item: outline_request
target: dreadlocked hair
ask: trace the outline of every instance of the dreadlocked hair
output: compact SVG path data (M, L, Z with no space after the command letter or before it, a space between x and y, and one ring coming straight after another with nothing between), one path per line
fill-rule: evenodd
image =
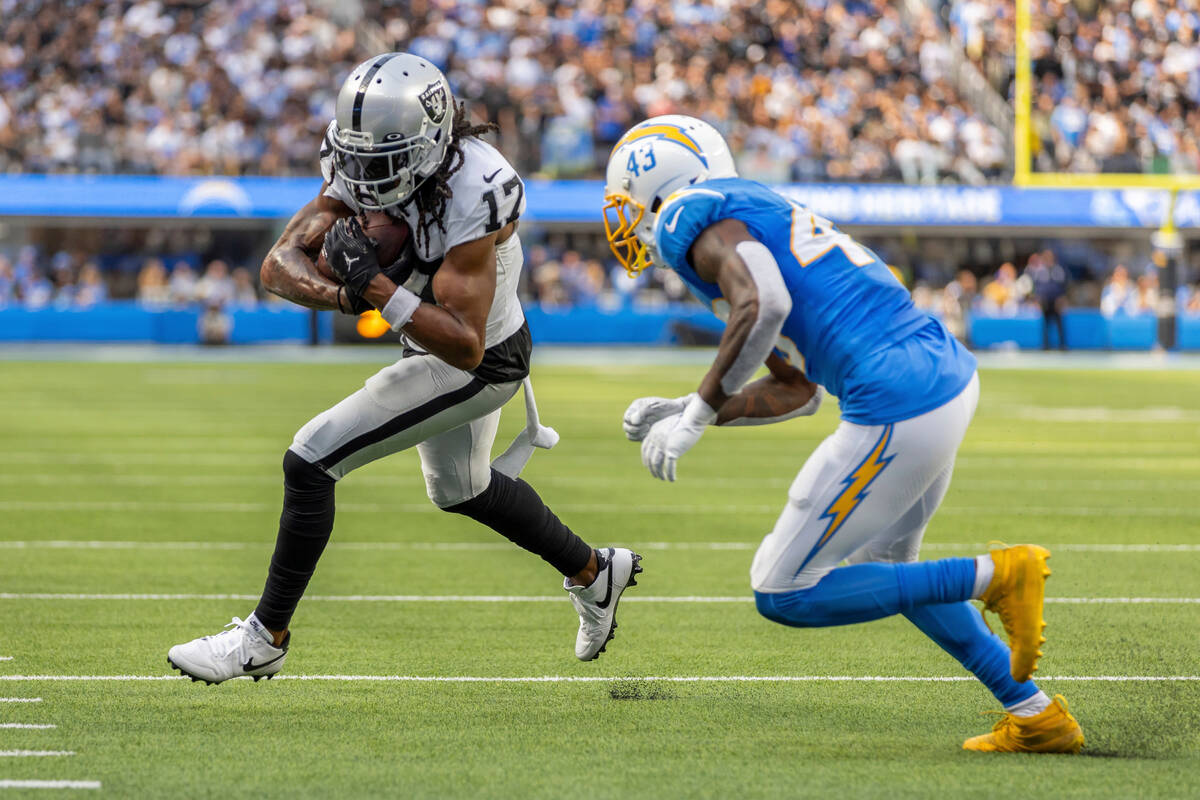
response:
M443 160L437 170L419 186L413 197L418 214L418 233L427 240L430 232L435 224L444 234L446 230L443 219L448 203L454 194L448 180L464 165L465 159L462 149L463 140L467 137L477 137L498 131L499 127L495 123L473 124L463 103L456 101L451 131L451 140Z

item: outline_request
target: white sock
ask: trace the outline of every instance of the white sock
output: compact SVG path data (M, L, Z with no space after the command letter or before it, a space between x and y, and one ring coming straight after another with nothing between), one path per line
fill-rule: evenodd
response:
M994 563L990 555L981 555L976 557L976 573L972 591L971 599L976 599L980 598L992 580L994 573Z
M1012 715L1020 717L1032 717L1039 714L1049 707L1052 701L1043 691L1038 690L1034 695L1020 702L1010 706L1005 707L1005 710Z

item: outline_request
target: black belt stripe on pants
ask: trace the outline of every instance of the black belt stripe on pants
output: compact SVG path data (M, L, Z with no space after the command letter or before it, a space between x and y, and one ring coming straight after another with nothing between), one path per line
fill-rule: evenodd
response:
M353 439L315 463L319 468L327 470L356 452L393 436L469 399L484 389L489 383L477 377L473 377L470 383L452 392L437 397L392 419L375 429Z

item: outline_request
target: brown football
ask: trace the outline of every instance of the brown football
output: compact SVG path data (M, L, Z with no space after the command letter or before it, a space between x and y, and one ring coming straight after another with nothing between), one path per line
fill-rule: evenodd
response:
M360 223L365 233L377 242L376 251L380 267L385 270L395 262L405 250L410 234L410 230L406 222L392 217L385 212L377 211L368 211L358 216ZM337 280L327 262L323 245L316 261L316 268L323 276L332 280Z

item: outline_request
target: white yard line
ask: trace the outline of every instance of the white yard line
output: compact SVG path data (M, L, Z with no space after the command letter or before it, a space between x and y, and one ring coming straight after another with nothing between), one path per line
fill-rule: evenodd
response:
M148 512L213 513L278 513L279 503L245 502L106 501L11 501L0 501L0 511L21 512L52 512L75 511L124 513ZM1200 507L1165 508L1160 506L1033 506L1011 505L1007 506L947 506L938 511L939 515L968 516L992 515L997 516L1080 517L1200 518ZM556 504L555 509L562 513L696 515L777 514L781 509L780 504L719 504L629 505L617 503ZM428 503L400 504L340 503L337 510L346 513L393 514L402 513L440 513L439 509Z
M131 550L178 550L187 551L198 550L237 551L251 549L265 549L275 546L271 540L252 542L122 541L100 540L27 540L23 541L0 541L0 549L34 549ZM513 544L506 542L331 542L329 547L346 550L387 551L429 550L464 551L476 550L485 551L513 550ZM685 543L678 549L741 549L739 542L730 547L707 547L708 543L696 543L695 548L689 548ZM643 549L674 549L676 545L664 543L659 548L652 544Z
M231 466L244 468L250 463L273 461L278 462L281 457L274 453L268 457L266 453L247 453L243 454L187 452L171 453L154 452L100 453L59 452L45 450L41 451L5 453L5 461L10 464L74 464L126 465L130 464L164 466Z
M195 474L176 475L157 473L73 473L64 471L35 473L25 472L0 473L0 485L108 485L194 487L260 485L273 486L282 485L282 476L274 472ZM1164 478L1158 479L1118 477L1089 479L1056 477L1044 479L998 477L984 478L959 478L953 480L953 486L961 488L1012 488L1056 492L1066 489L1118 490L1128 492L1140 489L1173 490L1200 490L1200 480ZM782 489L791 485L792 476L780 478L687 478L687 486L699 488ZM536 478L538 485L596 487L629 487L628 478L608 475L543 475ZM353 485L381 487L425 486L421 475L355 475L350 481Z
M0 723L0 729L15 729L44 730L55 729L58 727L54 724L38 724L16 723Z
M219 513L251 513L268 511L279 504L224 502L165 502L143 501L0 501L0 511L41 512L79 511L98 512L156 512Z
M450 603L561 603L565 599L563 595L518 596L506 595L305 595L306 602ZM207 594L121 593L0 593L0 600L125 601L257 601L260 595L219 593ZM1200 597L1046 597L1046 604L1200 604ZM682 603L719 604L742 604L755 602L753 596L645 596L633 595L621 597L626 603L669 604Z
M5 463L10 464L82 465L89 464L118 465L154 465L188 467L205 466L230 466L245 469L248 465L267 464L277 471L282 452L288 443L286 439L280 438L263 447L235 448L224 446L214 449L212 441L204 440L194 445L168 449L81 451L69 449L12 450L5 453ZM1064 463L1077 463L1092 457L1150 463L1155 458L1168 458L1189 461L1195 460L1195 448L1187 442L1165 441L1111 443L1023 440L969 440L959 452L960 457L997 462L1018 458L1040 466ZM796 460L797 468L817 443L815 439L798 438L784 442L767 456L780 464ZM636 446L623 441L618 437L575 436L573 441L609 447L614 453L625 448L632 454L636 454ZM762 442L755 437L723 442L728 451L760 451Z
M1167 453L1153 459L1142 453L1137 456L1110 454L1056 456L1052 454L1000 455L985 455L962 452L956 462L956 474L960 474L963 468L969 470L981 467L990 470L1005 467L1012 467L1024 470L1033 469L1068 468L1072 471L1087 470L1118 470L1125 475L1137 470L1187 470L1194 475L1195 464L1200 463L1198 458Z
M51 757L72 756L77 754L73 751L32 750L0 750L0 757Z
M84 540L25 540L21 541L0 541L0 549L28 549L137 550L242 550L272 546L270 542L266 541L258 543L236 542L220 542L140 541Z
M1048 604L1200 604L1200 597L1182 598L1148 597L1046 597L1044 602Z
M34 485L58 487L70 485L94 486L99 485L193 487L261 485L282 485L282 475L257 473L251 474L232 474L224 472L212 475L127 474L57 473L16 473L0 473L0 485L16 485L25 486ZM389 481L389 485L424 485L423 480L418 478L403 478Z
M1082 441L1059 441L1034 438L993 440L971 437L964 443L959 452L964 456L979 455L995 455L1010 456L1020 454L1040 455L1044 454L1059 457L1066 457L1091 453L1108 456L1133 455L1170 456L1174 455L1195 456L1196 450L1195 445L1186 440L1182 441L1176 436L1168 440L1125 442L1100 441L1095 439Z
M680 683L762 682L873 683L909 682L916 683L970 682L977 680L970 676L899 676L753 675L649 676L434 676L410 675L285 675L275 675L275 680L348 682L439 683L595 683L638 681ZM44 682L134 682L187 681L186 676L176 675L0 675L0 681ZM1039 682L1065 681L1077 682L1200 682L1200 675L1111 675L1077 676L1038 676Z
M78 789L83 790L100 789L102 785L100 781L52 780L0 780L0 789Z
M1129 543L1059 543L1045 546L1054 551L1083 552L1114 552L1133 553L1138 552L1161 553L1200 552L1200 544L1151 544ZM979 543L924 543L921 549L940 550L978 550L983 553L988 549L986 545Z
M1110 422L1129 424L1193 422L1200 421L1200 412L1173 406L1132 409L1113 409L1105 407L1065 407L1025 405L1008 407L1005 414L996 414L1002 418L1031 420L1043 422L1076 422L1085 423Z
M0 703L38 703L42 702L42 698L39 697L35 698L8 698L0 697Z
M275 542L266 539L256 542L72 540L28 540L0 541L0 549L162 550L181 551L205 550L234 551L272 548ZM514 546L506 542L342 542L333 539L328 546L332 549L363 551L510 551ZM1051 551L1089 552L1162 553L1200 552L1200 543L1165 544L1149 543L1045 543ZM758 549L759 542L628 542L637 550L680 550L745 551ZM987 543L928 542L921 547L925 550L966 551L987 552Z

